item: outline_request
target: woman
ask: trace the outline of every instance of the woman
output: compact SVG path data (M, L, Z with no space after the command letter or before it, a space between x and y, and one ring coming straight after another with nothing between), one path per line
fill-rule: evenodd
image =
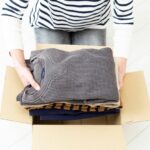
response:
M114 45L113 47L114 51L114 55L117 59L118 70L119 76L119 84L121 88L123 84L123 79L125 72L127 60L129 54L131 37L132 33L133 23L133 0L69 0L36 0L32 8L30 15L29 23L34 29L37 43L67 44L96 45L106 45L106 27L112 15L113 20L113 24L114 34L113 39ZM4 4L1 11L2 27L3 34L8 44L7 49L9 50L15 65L15 67L24 85L31 84L36 90L40 89L39 85L35 82L29 70L26 65L24 57L24 51L21 32L21 24L24 11L28 6L30 0L5 0ZM10 25L10 28L6 27L6 23Z

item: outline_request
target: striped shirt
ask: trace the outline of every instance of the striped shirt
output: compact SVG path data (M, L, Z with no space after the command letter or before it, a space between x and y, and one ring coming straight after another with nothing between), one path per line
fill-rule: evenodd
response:
M122 31L125 37L125 30L129 35L129 31L134 23L133 18L134 20L133 13L133 0L36 0L34 4L30 13L30 17L29 22L32 27L36 28L41 27L48 28L56 30L76 31L85 29L86 28L106 28L106 26L112 15L113 21L114 28L120 30L120 35L121 31ZM28 7L29 1L30 0L6 0L6 1L3 6L1 12L1 16L5 16L7 18L16 18L14 19L21 20L17 22L21 22L22 19L24 14L25 9ZM117 41L117 37L113 39Z

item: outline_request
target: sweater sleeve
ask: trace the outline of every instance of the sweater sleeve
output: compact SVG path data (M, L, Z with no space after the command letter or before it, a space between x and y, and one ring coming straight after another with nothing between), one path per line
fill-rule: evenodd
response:
M22 20L24 13L25 9L29 6L28 5L29 0L5 0L1 8L0 14L1 26L1 30L4 41L6 48L6 50L11 51L9 50L15 49L19 49L23 50L24 49L23 47L22 30Z
M114 30L113 41L114 57L121 57L128 58L130 52L131 46L132 35L134 22L133 9L133 0L113 0L113 7L112 11L113 21L113 28Z

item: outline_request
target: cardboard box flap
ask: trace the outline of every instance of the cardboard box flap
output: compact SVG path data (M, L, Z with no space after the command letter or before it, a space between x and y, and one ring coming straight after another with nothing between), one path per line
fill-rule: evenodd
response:
M2 100L2 102L0 116L1 119L5 119L13 121L15 121L23 123L32 123L32 117L30 117L28 111L23 108L20 104L20 103L16 101L16 97L18 94L23 88L23 86L14 68L12 67L7 67L6 69L4 85Z
M130 122L134 122L150 120L150 103L148 94L147 90L144 76L144 72L141 71L137 72L127 73L125 77L124 84L124 85L121 91L121 98L123 102L123 108L121 112L121 122L122 124Z
M120 125L113 126L109 125L108 126L102 125L74 125L33 125L33 150L50 150L48 149L57 150L61 150L59 149L66 150L95 150L99 149L106 150L126 150L126 146L125 146L122 128Z

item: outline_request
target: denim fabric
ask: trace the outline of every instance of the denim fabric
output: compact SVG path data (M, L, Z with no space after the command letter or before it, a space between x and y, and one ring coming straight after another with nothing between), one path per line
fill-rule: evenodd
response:
M39 116L40 118L40 120L75 120L89 118L101 116L113 114L119 113L120 111L121 110L114 108L116 109L108 109L110 110L105 109L104 111L100 112L97 111L97 110L94 112L86 112L69 110L63 110L59 109L61 110L55 109L46 109L30 110L29 113L31 116Z
M106 29L85 29L81 31L71 32L64 31L60 30L55 30L43 28L34 28L34 31L36 39L36 43L39 44L39 43L42 44L61 44L78 45L94 45L105 46L106 44Z
M98 50L90 48L76 50L69 52L54 48L47 49L35 51L32 51L30 59L30 68L36 81L40 84L41 88L39 91L34 90L30 85L24 88L24 89L17 97L18 100L20 100L21 104L44 104L52 102L63 102L65 101L76 104L89 104L109 102L118 102L119 97L118 92L115 73L115 65L111 49L106 47L107 48L102 48Z

